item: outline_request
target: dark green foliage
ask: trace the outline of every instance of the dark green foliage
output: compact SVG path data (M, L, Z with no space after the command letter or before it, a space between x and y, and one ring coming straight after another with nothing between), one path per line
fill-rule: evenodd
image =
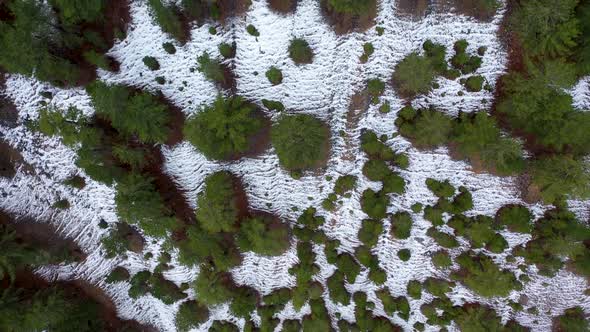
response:
M301 38L296 38L291 41L288 49L289 55L293 61L297 64L307 64L312 62L314 54L312 50L307 41Z
M120 266L117 266L116 268L112 270L105 280L108 283L112 283L124 281L128 280L130 276L128 270Z
M160 299L164 303L169 305L174 303L188 296L180 290L174 283L164 278L163 274L155 273L151 275L149 282L151 286L150 291L154 297Z
M580 33L578 37L577 46L575 53L576 63L578 67L578 71L579 75L586 75L590 74L590 4L587 2L580 2L576 10L576 16L578 20Z
M404 212L398 212L391 216L391 231L392 235L399 239L405 239L409 237L411 232L411 228L413 223L411 215L407 212L403 211Z
M336 270L332 276L327 279L326 283L329 290L330 298L335 302L347 305L350 303L350 295L344 286L345 282L345 275L340 270Z
M209 332L238 332L240 331L238 327L232 323L227 321L223 321L215 320L209 329Z
M404 261L404 262L409 260L411 257L411 251L408 249L400 249L398 252L398 256L400 259L400 260Z
M578 160L568 156L554 155L556 156L542 157L534 162L532 166L532 183L540 192L540 196L545 203L551 203L558 199L563 195L569 195L580 199L584 199L590 197L590 175L588 163L582 160Z
M429 178L425 181L429 190L433 192L437 197L444 198L449 198L453 196L455 192L455 189L452 184L450 184L449 180L439 181L435 179Z
M513 273L506 270L501 270L489 257L482 254L467 253L463 253L457 257L457 262L460 267L460 271L452 273L452 278L461 282L478 294L484 297L507 296L512 290L521 288L522 286L517 280Z
M469 210L473 208L473 201L471 193L465 187L461 186L459 189L459 194L455 197L451 203L451 209L453 213L462 213Z
M389 197L384 193L382 191L376 192L370 189L366 189L363 193L361 199L361 207L363 211L371 218L378 220L385 218L386 214L387 206L389 203Z
M160 27L163 31L169 34L177 40L181 42L185 42L187 38L186 33L182 25L182 20L179 8L174 5L166 5L160 0L148 0L148 3L152 11L152 13L156 22Z
M361 142L361 150L367 154L370 159L377 159L387 161L392 161L397 156L391 148L380 141L376 134L372 131L368 130L364 130L362 133L360 138Z
M363 53L360 58L360 61L363 63L367 62L369 57L374 53L374 47L371 42L366 42L368 43L363 44Z
M176 327L179 331L187 331L195 328L206 321L209 317L209 311L207 307L202 305L196 301L192 300L191 301L187 301L181 304L177 313L175 321Z
M463 39L458 41L454 44L455 55L451 59L451 63L453 67L459 70L464 74L472 73L476 71L481 65L482 59L478 56L471 56L466 53L466 49L468 45L467 41Z
M310 303L311 310L311 314L304 317L302 323L303 327L303 331L329 331L331 328L331 323L330 316L325 307L324 299L318 299L316 300L311 300Z
M393 76L393 80L394 86L399 94L404 97L413 98L415 95L427 93L431 89L435 74L435 70L431 62L428 58L421 56L416 53L411 53L405 57L402 61L397 64Z
M126 87L119 85L107 85L99 81L94 81L87 89L97 113L101 116L110 120L112 127L116 129L122 136L127 137L137 136L142 142L149 143L163 143L167 137L169 130L167 126L169 121L169 116L167 107L158 101L155 96L145 92L141 92L133 94Z
M439 251L435 252L432 256L432 264L438 268L447 268L451 266L452 265L452 261L448 253L449 252L442 250L444 251Z
M364 165L362 170L364 175L371 181L382 181L387 176L392 173L385 162L381 160L372 159L367 161Z
M130 173L123 178L117 185L117 192L115 196L115 203L119 217L124 221L130 224L137 224L147 235L158 237L164 237L175 226L176 221L164 203L163 199L156 190L155 186L150 178L146 178L139 174L135 173Z
M198 276L193 285L196 295L198 301L205 305L214 305L223 303L231 300L234 295L234 287L230 284L231 280L231 276L224 273L218 272L203 264Z
M465 86L468 92L478 92L482 89L484 81L484 77L480 75L475 75L467 78L465 82Z
M280 84L282 82L283 78L281 70L273 66L271 66L266 72L265 74L268 80L274 85Z
M158 70L160 69L160 65L157 59L151 56L145 56L142 60L145 66L149 68L149 69L153 71Z
M376 292L376 296L383 304L384 310L388 315L392 315L396 312L402 319L407 320L409 317L410 309L408 301L405 297L399 297L395 298L392 296L387 288L384 288Z
M105 251L107 258L112 258L124 254L127 250L136 252L140 252L143 248L143 239L139 234L139 233L134 227L120 222L115 224L114 228L111 229L107 236L102 239L101 243Z
M506 205L497 211L495 218L496 221L499 225L506 226L511 232L530 233L532 229L532 223L533 216L529 209L524 206L520 205Z
M434 227L432 227L427 230L427 235L433 238L437 243L439 245L445 248L454 248L458 246L458 243L456 239L451 235L439 231Z
M103 17L102 12L107 2L103 0L50 0L49 3L59 11L61 21L65 25L73 25L85 22L92 22L101 21Z
M443 224L444 223L442 213L445 211L442 211L439 207L435 206L425 206L423 215L425 219L429 221L435 226L439 226Z
M281 112L284 111L285 107L284 106L281 102L271 100L263 99L262 102L263 106L269 110Z
M385 89L385 83L379 79L377 78L373 78L375 79L369 79L367 82L367 90L370 95L374 97L377 97L382 95Z
M205 51L202 55L197 58L198 65L197 70L202 73L208 79L214 82L221 83L225 82L224 70L220 62L216 59L211 58L208 52Z
M523 169L524 165L522 149L518 143L514 139L502 136L493 118L487 115L486 112L478 112L474 115L466 114L461 114L455 127L453 133L451 140L456 143L457 151L463 158L467 158L473 163L481 163L485 168L493 171L501 175L509 175L519 172Z
M587 262L589 249L582 243L590 238L590 228L579 221L572 212L561 208L557 208L546 212L543 218L536 221L532 233L532 240L526 243L525 247L515 248L515 254L524 257L527 263L536 265L542 275L554 275L563 265L562 258L568 258L572 261L574 269L583 267L584 260L587 267ZM589 269L582 269L577 272L588 275Z
M166 83L165 78L162 76L158 76L154 78L156 79L155 80L157 83L162 85Z
M176 49L173 43L167 42L166 42L162 44L163 49L169 54L174 54L176 53Z
M70 206L70 204L68 200L66 199L62 199L57 201L52 204L52 208L59 209L68 209Z
M210 233L223 232L231 232L236 230L236 225L239 211L238 210L236 199L236 191L234 188L234 181L230 172L220 171L208 176L205 180L205 188L199 195L197 199L197 207L196 216L199 223L203 229Z
M111 66L109 61L107 57L104 55L95 51L95 50L84 51L83 56L84 60L93 65L94 65L99 68L105 70L111 70Z
M506 331L501 323L501 317L499 317L493 309L477 304L468 304L463 305L458 312L455 322L462 331L470 332L483 331Z
M453 129L453 123L450 117L440 112L433 110L420 110L416 111L409 106L405 106L399 113L395 122L401 135L408 138L419 148L434 148L440 145L446 144Z
M497 234L494 230L494 223L491 217L480 215L474 217L468 218L462 215L454 215L448 223L450 227L454 228L458 235L466 237L470 242L474 248L480 248L485 246L487 249L495 253L500 253L507 247L507 243L501 235Z
M386 114L390 112L391 110L390 102L386 101L379 107L379 112L383 114Z
M358 235L359 240L367 247L373 247L377 244L379 237L383 232L383 224L379 221L374 220L370 219L366 219L362 221L362 225Z
M278 121L271 129L271 140L279 159L279 163L288 170L295 171L299 171L317 166L325 157L328 150L329 131L324 123L311 115L299 114L300 115L283 116Z
M0 331L72 331L89 332L106 330L107 324L103 319L100 304L90 299L72 295L59 286L52 286L43 290L12 288L7 289L0 304Z
M336 261L336 265L339 271L345 275L347 282L352 284L355 282L356 278L360 272L360 268L359 264L355 261L354 257L346 253L338 255Z
M234 41L232 44L222 43L218 45L218 49L220 54L225 58L227 59L235 57L236 45Z
M588 320L582 308L580 307L571 307L573 308L566 309L564 313L556 318L553 322L553 330L556 331L581 332L588 331L590 325Z
M284 320L283 322L283 326L282 331L287 332L299 332L301 329L301 323L297 320Z
M290 247L290 233L288 225L275 220L271 216L262 215L248 218L241 221L239 230L237 234L237 244L242 251L252 251L259 254L273 256L279 255L285 252Z
M338 13L344 13L356 15L367 15L371 9L375 6L375 0L328 0L328 3L331 9Z
M239 251L233 244L233 235L225 233L210 233L203 229L197 225L189 225L186 230L186 239L177 243L180 253L179 260L183 265L192 266L210 259L217 269L221 271L226 271L235 266L240 264L241 258Z
M205 154L206 157L212 159L228 159L234 156L247 151L250 147L252 143L252 137L257 134L262 127L262 121L258 115L255 106L247 102L238 96L225 99L219 96L212 106L207 107L188 120L185 126L184 131L185 137L194 145Z
M64 184L72 187L78 189L82 189L86 186L86 182L84 178L80 176L77 175L70 177L62 182L64 183Z
M246 286L235 288L232 293L233 297L232 303L230 305L230 312L234 315L238 317L248 318L251 312L255 310L257 305L259 296L258 292L254 289Z
M357 184L357 177L353 175L346 175L342 176L339 176L335 183L334 188L334 192L339 195L343 195L346 193L355 189Z
M314 231L318 229L318 227L324 224L325 220L323 217L319 216L316 215L317 210L313 207L308 207L300 216L297 220L297 222L301 225Z
M256 28L256 27L250 24L246 27L246 31L251 35L257 37L261 34L259 32Z
M416 280L410 280L407 285L407 292L409 296L415 299L420 299L422 295L422 286L420 282Z
M426 40L423 44L423 48L425 52L426 56L430 61L433 68L437 74L442 74L446 73L447 69L446 52L446 47L443 45L434 43L430 40Z
M450 292L455 285L451 282L442 279L438 279L430 277L424 281L423 286L424 284L424 289L433 295L437 297L446 297L446 293Z
M412 204L411 208L412 212L416 213L420 213L422 211L423 207L422 203L417 202L417 203Z

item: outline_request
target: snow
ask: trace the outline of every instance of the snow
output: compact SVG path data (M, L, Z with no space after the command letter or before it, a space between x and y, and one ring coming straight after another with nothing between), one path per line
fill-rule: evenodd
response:
M444 44L449 51L456 40L464 38L470 42L468 52L473 53L480 45L488 48L478 72L493 86L506 67L506 53L496 35L504 9L489 23L481 23L467 17L448 14L433 14L420 21L397 17L394 0L381 1L376 22L385 29L384 35L378 36L374 28L364 32L337 36L322 18L318 1L302 0L293 15L279 15L271 12L264 1L254 1L245 17L228 22L225 27L215 24L218 35L208 34L209 24L192 28L190 41L184 47L175 43L177 51L173 56L163 51L162 42L175 42L151 21L145 1L131 2L132 22L127 36L108 52L121 63L120 72L112 73L99 70L100 79L109 83L119 83L161 92L188 115L198 112L201 107L212 102L219 92L196 68L196 58L205 51L218 58L217 44L235 40L238 46L235 67L238 93L250 100L268 99L282 101L289 113L310 113L328 122L332 132L332 149L327 168L323 174L307 174L295 181L282 169L272 148L257 157L231 162L210 162L186 141L173 147L162 146L166 172L173 177L194 209L206 175L218 170L229 170L242 178L252 209L275 213L286 222L293 222L307 206L319 206L341 174L358 175L359 185L350 198L342 198L342 205L332 212L318 210L327 220L324 230L328 236L342 241L341 251L352 253L359 244L357 233L365 216L360 209L360 194L367 188L379 189L380 185L363 178L361 168L367 157L358 152L360 129L366 128L389 136L396 131L394 119L404 103L389 86L381 99L390 101L392 112L384 115L377 111L378 105L371 105L367 112L359 112L358 124L346 122L351 95L364 88L368 79L377 77L389 81L396 63L410 52L419 51L425 39ZM114 188L89 180L74 164L75 153L55 139L31 133L24 124L27 119L36 119L42 99L61 110L74 105L87 114L94 112L84 89L60 89L17 75L9 75L5 93L19 109L19 127L0 127L0 136L23 153L24 161L33 166L37 174L28 174L21 166L13 179L0 178L0 207L21 216L29 216L55 225L62 235L73 238L90 255L83 263L40 268L37 272L48 279L82 278L101 287L113 300L121 317L135 319L164 331L174 331L174 318L180 302L168 306L149 295L133 301L127 294L129 283L106 284L103 279L119 264L132 272L155 268L163 242L148 240L145 251L154 253L152 260L131 252L126 259L106 259L100 253L100 239L107 232L97 226L101 219L111 224L117 221L114 206ZM475 208L468 213L492 215L502 206L509 203L522 203L514 179L473 172L466 162L452 160L444 148L431 151L417 151L408 141L399 136L387 141L395 150L409 154L410 168L399 171L407 183L407 193L392 197L388 212L409 211L413 203L431 204L437 200L424 185L425 178L449 179L454 186L465 186L472 192ZM454 303L461 304L467 299L492 305L506 321L511 315L536 331L549 331L552 317L577 304L590 313L590 298L582 293L588 286L586 280L563 270L553 278L541 277L532 269L531 280L522 291L514 291L509 298L516 301L522 295L529 297L524 311L515 314L504 299L481 299L459 284L450 295ZM389 278L385 284L395 296L405 295L407 281L422 281L431 276L446 278L450 272L434 269L429 256L440 248L425 232L432 224L414 213L414 225L410 239L396 241L384 232L374 250ZM294 239L290 250L278 257L263 257L250 253L244 254L244 263L231 271L236 283L252 286L264 294L281 287L292 287L296 281L287 270L297 262ZM494 96L488 91L458 95L463 89L458 82L439 78L440 87L412 102L416 108L432 105L452 115L484 109ZM313 64L297 66L287 55L288 41L295 37L306 38L315 53ZM177 262L177 253L172 252L174 268L164 275L177 284L194 281L199 269L181 267ZM432 296L426 294L419 300L410 299L412 314L407 322L396 316L391 320L409 331L415 322L425 320L419 309L422 304L431 300ZM572 91L575 107L589 109L589 78L585 78ZM374 301L377 288L362 271L354 284L346 286L349 291L366 290L370 301ZM321 271L316 277L323 285L336 268L327 263L322 247L315 246ZM326 293L324 297L331 315L338 313L345 319L354 321L354 305L344 306L332 303ZM213 319L230 319L242 326L245 320L232 318L225 303L212 309L211 319L199 329L207 330ZM272 64L283 71L283 83L273 87L263 74ZM88 185L80 191L65 186L62 181L75 173L84 176ZM571 208L584 220L588 220L590 201L570 201ZM281 319L300 318L310 312L307 305L298 313L290 304L277 316ZM376 50L365 65L358 62L364 42L371 42ZM162 68L155 72L148 70L141 60L146 55L155 56ZM504 232L510 248L528 241L527 236ZM68 198L72 207L64 211L51 210L51 204L61 198ZM518 263L507 263L505 254L491 256L504 267L517 271ZM407 263L397 258L397 250L410 247L413 255ZM539 217L548 207L540 204L526 205ZM258 38L245 32L246 24L253 24L261 34ZM468 247L463 239L460 248L450 251L453 258ZM525 312L531 305L540 308L538 317ZM169 83L162 85L155 82L155 76L164 76ZM38 95L47 90L54 95L49 101ZM344 129L352 139L348 141L337 133ZM385 315L378 303L375 313ZM383 220L385 229L389 229L389 220ZM269 111L268 116L275 119L277 114Z

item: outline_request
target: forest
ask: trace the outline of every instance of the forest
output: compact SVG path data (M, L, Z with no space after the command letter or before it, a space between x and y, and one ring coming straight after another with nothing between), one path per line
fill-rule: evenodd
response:
M344 119L333 119L334 108L301 109L301 99L315 99L313 80L327 80L326 76L309 77L327 57L342 51L320 49L322 40L296 33L278 44L285 57L273 62L260 60L254 70L239 68L251 60L244 39L263 41L268 28L244 16L262 5L242 0L119 1L99 0L0 0L0 113L23 104L9 92L9 83L21 78L36 82L34 110L19 110L18 120L0 115L0 176L3 195L0 206L0 331L403 331L457 330L466 331L589 331L590 297L590 220L572 203L590 200L590 111L575 106L572 90L590 75L590 0L447 0L443 9L421 1L319 0L315 6L337 41L363 34L378 38L387 33L392 25L379 19L385 3L414 23L428 15L459 16L482 25L497 20L496 36L507 56L505 67L494 81L484 74L491 50L470 38L419 38L420 44L392 63L381 42L359 41L353 62L362 69L377 61L386 61L387 76L363 70L361 91L347 95ZM81 266L92 256L55 228L26 231L50 223L47 219L21 218L9 205L9 190L24 176L48 178L70 194L52 200L42 216L78 218L79 199L98 205L97 188L107 188L113 193L108 200L116 220L82 220L97 234L95 247L110 270L98 281L45 279L38 272L57 266ZM471 173L515 182L515 199L481 209L483 189L444 172L416 169L417 156L442 152L452 161L465 163ZM150 23L163 34L156 53L137 52L140 83L116 76L130 69L129 61L113 51L136 36L138 6L147 8ZM557 280L564 275L584 283L577 299L558 311L538 307L523 298L535 282ZM61 179L38 168L47 162L25 164L40 151L16 151L30 143L4 144L23 137L37 146L58 146L72 153L72 173ZM457 97L492 96L475 111L451 110L423 101L449 81L460 87ZM130 312L117 307L120 296L140 306L152 299L174 313L170 324L158 324L157 319L127 319ZM201 78L197 91L185 80L179 88L170 87L175 76L168 60L188 53L191 58L190 76ZM287 278L290 286L266 287L268 281L239 277L242 269L261 270L271 261L273 278ZM304 1L262 0L269 13L284 18L298 12ZM174 158L189 159L189 173L200 180L187 186L176 172ZM212 91L207 103L178 102L175 95L186 91L199 98ZM401 271L415 271L399 290L392 266ZM78 104L53 102L72 91L84 101ZM277 181L276 172L286 177L269 194L264 181ZM222 34L225 40L203 51L193 44L211 43ZM304 94L297 90L300 78L311 81ZM545 315L543 327L527 317ZM179 270L192 277L179 283ZM281 100L270 91L286 89ZM336 72L329 80L348 80ZM265 166L257 169L246 165L259 162ZM236 23L244 33L236 39ZM358 97L361 110L353 109ZM200 165L191 164L195 154Z

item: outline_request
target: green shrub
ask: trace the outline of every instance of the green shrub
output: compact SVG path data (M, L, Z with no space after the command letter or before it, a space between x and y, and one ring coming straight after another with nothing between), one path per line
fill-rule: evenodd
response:
M130 275L128 270L120 266L117 266L116 268L112 270L105 280L105 282L110 283L125 281L129 279Z
M407 294L411 297L415 299L420 299L422 295L422 286L420 282L416 280L410 280L407 285Z
M383 304L384 310L388 315L392 315L396 312L402 319L407 320L409 317L410 311L410 307L408 302L405 297L395 297L391 296L389 290L385 288L376 292L375 292L377 297Z
M400 259L400 260L404 261L404 262L409 260L411 257L411 251L408 249L400 249L398 252L398 256Z
M69 201L66 199L60 199L52 204L52 208L64 210L65 209L69 209L70 205Z
M255 216L241 221L239 230L237 236L237 243L242 251L252 251L259 254L273 256L279 255L285 252L290 247L290 233L288 225L274 220L268 216Z
M510 330L501 324L501 319L493 309L478 304L470 303L465 303L458 311L456 319L455 317L455 322L462 331L522 331L527 329L520 329Z
M363 167L362 172L369 180L374 181L382 181L387 176L392 173L385 162L381 160L371 159L366 162Z
M198 276L193 285L196 295L198 301L205 305L215 305L227 302L233 298L233 287L229 283L231 279L231 276L224 273L219 273L203 265Z
M274 85L276 85L282 83L283 78L281 70L273 66L271 66L269 70L267 70L265 74L268 80Z
M303 39L299 38L292 39L288 49L289 55L293 61L297 64L307 64L312 62L314 54L307 41Z
M300 324L299 320L284 320L283 323L283 327L282 331L287 332L297 332L301 331L301 322Z
M432 256L432 262L435 267L440 268L447 268L451 266L452 265L452 261L447 251L442 250L435 252Z
M411 53L404 58L401 62L396 65L393 80L394 86L399 94L403 97L407 97L411 98L419 94L424 94L430 91L435 76L435 72L430 60L426 57L420 56L416 53Z
M484 81L484 77L480 75L475 75L467 78L465 82L465 86L468 92L478 92L482 89Z
M360 58L360 61L363 63L367 62L369 57L374 53L374 48L372 43L368 42L364 44L363 45L363 53Z
M179 259L180 263L190 267L203 262L212 262L217 270L226 271L235 266L241 264L241 256L238 250L228 238L225 233L210 233L199 226L192 224L186 227L186 238L176 243L179 249Z
M142 60L145 66L149 68L149 69L153 71L158 70L160 69L160 65L157 59L153 57L149 56L145 56Z
M111 70L110 62L106 56L93 50L90 50L83 53L83 58L89 63L96 66L101 69L109 71Z
M439 181L431 178L427 178L425 182L429 190L433 192L437 197L446 198L452 197L455 193L455 189L452 184L450 184L449 180Z
M430 61L434 70L435 70L437 74L444 74L447 72L446 49L444 45L434 43L430 40L426 40L423 44L423 48L425 52L426 56Z
M236 325L232 323L227 321L223 321L215 320L209 329L209 332L239 332L240 330Z
M212 59L209 54L209 53L205 52L197 58L198 65L197 70L202 73L208 79L215 82L220 83L225 82L224 70L220 62L216 59Z
M174 45L175 44L173 44L169 42L166 42L162 44L163 49L169 54L174 54L176 53L176 49Z
M196 301L193 300L184 302L180 305L176 316L175 321L176 328L180 331L188 331L192 329L196 328L201 324L207 321L209 317L209 311L207 307L200 304Z
M388 101L385 101L379 108L379 112L383 114L386 114L390 112L391 110L391 109L390 105Z
M318 165L324 158L328 150L329 131L325 124L313 116L304 114L283 116L278 121L271 129L271 140L279 159L279 164L289 170L294 171L298 171L311 168Z
M427 231L427 235L431 237L441 246L445 248L454 248L458 246L458 243L456 239L451 235L439 231L434 227L432 227Z
M481 65L482 59L477 56L470 56L466 53L466 49L469 43L463 39L458 41L454 45L455 55L451 59L451 63L455 68L459 70L464 74L472 73L476 71Z
M151 9L154 16L155 20L160 27L164 32L169 34L173 37L179 41L184 42L187 38L185 31L182 25L181 18L180 10L174 5L167 6L163 4L161 0L148 0L148 3Z
M69 177L69 178L63 181L64 184L72 187L78 189L83 189L86 185L86 183L85 179L81 177L76 175L76 176Z
M344 305L348 305L350 302L350 295L344 286L345 282L345 276L340 270L336 270L333 275L328 278L326 282L329 291L330 297L334 302L343 304Z
M389 203L389 198L386 193L380 192L375 192L371 189L367 189L362 193L361 202L361 207L363 211L371 218L378 220L385 218L386 214L387 206Z
M581 307L573 307L565 310L563 314L557 317L553 322L553 330L558 331L566 331L579 332L588 331L589 327L589 323L583 310Z
M416 202L418 203L414 203L411 207L412 212L416 213L420 213L422 211L423 207L422 203Z
M235 56L236 46L235 42L231 44L232 45L226 43L222 43L218 45L218 49L220 54L225 58L227 59L232 58Z
M238 208L236 200L236 192L234 188L234 181L230 172L220 171L208 176L205 180L205 189L198 195L197 204L196 217L203 229L211 233L222 232L231 232L236 230L236 224L238 220Z
M233 290L233 299L230 305L230 312L234 315L238 317L249 318L250 314L255 310L258 303L259 293L254 289L246 286L242 286Z
M375 79L369 79L367 82L367 90L370 95L374 97L377 97L382 95L385 89L385 83L379 79L377 78L373 78Z
M411 233L411 229L413 222L411 215L407 212L403 211L404 212L398 212L391 216L391 232L396 238L401 239L405 239L409 237Z
M533 216L529 209L524 206L520 205L506 205L497 211L495 218L496 222L501 225L506 226L510 231L515 232L526 233L530 233L532 229L532 223Z
M346 278L347 282L352 284L355 282L356 278L360 272L360 266L350 254L344 253L337 256L336 261L336 265L339 271L343 273Z
M261 34L259 32L256 28L256 27L250 24L246 27L246 31L251 35L257 37Z
M206 107L195 115L189 118L184 129L184 134L188 141L200 150L208 159L230 159L248 151L252 143L252 139L261 129L263 125L261 118L257 113L256 107L238 96L232 97L225 99L219 95L213 105Z
M372 131L368 130L364 130L361 134L360 138L361 142L361 150L367 154L370 159L377 159L387 161L391 161L395 159L396 155L392 149L379 140L376 134Z
M176 224L176 220L165 205L163 199L157 191L152 179L143 177L142 175L135 173L130 173L123 178L117 185L117 191L115 195L115 201L117 213L120 219L130 224L137 224L146 234L156 237L164 237L167 233L171 231Z
M160 300L165 304L170 305L178 301L187 297L187 295L183 292L172 282L164 278L162 274L158 273L153 273L149 279L151 295Z
M263 99L262 101L264 108L265 106L268 110L281 112L284 111L285 107L284 106L281 102L277 101Z
M430 277L424 281L423 286L424 284L424 289L433 295L437 297L446 297L446 293L450 292L455 285L451 282L442 279L438 279Z
M143 249L143 239L137 230L128 224L119 222L115 224L115 227L110 230L106 237L101 239L101 243L105 251L105 256L108 258L113 258L119 255L124 255L127 250L139 252Z
M450 117L440 112L433 110L420 110L417 112L408 106L401 110L398 119L396 119L396 124L401 135L408 138L419 148L434 148L441 145L446 144L452 132L453 127L453 123Z
M522 285L517 280L513 273L507 270L501 270L489 257L482 254L463 253L456 258L460 268L459 272L455 272L450 276L454 279L460 281L479 295L484 297L507 296L513 289L521 289Z
M554 155L556 156L543 157L535 161L532 166L532 183L540 191L540 195L543 201L548 204L552 203L562 195L570 195L577 198L582 199L590 197L590 174L587 162L566 156Z
M465 187L461 186L459 189L459 194L455 197L451 203L452 212L456 214L465 212L473 208L473 201L471 193Z
M343 195L346 193L355 189L357 184L357 177L353 175L346 175L342 176L339 176L335 183L334 188L334 192L339 195Z
M373 247L377 244L379 237L383 231L383 225L380 221L376 221L371 219L366 219L361 222L363 223L359 232L358 237L361 242L368 247Z

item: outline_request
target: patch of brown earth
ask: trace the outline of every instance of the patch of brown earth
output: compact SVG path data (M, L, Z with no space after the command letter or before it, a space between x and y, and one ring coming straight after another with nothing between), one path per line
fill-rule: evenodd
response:
M295 12L297 5L298 1L296 0L268 0L269 7L274 11L281 14L289 14Z
M0 138L0 177L12 178L16 174L16 170L20 165L23 171L28 174L35 174L35 170L32 166L25 162L22 156L18 150L12 147L6 142Z
M368 109L370 101L369 95L366 88L352 95L348 109L346 121L346 131L344 132L345 148L345 152L342 157L342 159L350 161L355 160L358 153L355 148L353 143L353 139L350 135L358 126L361 117Z
M16 125L18 118L18 111L16 107L11 100L3 95L3 91L5 90L5 84L6 76L4 72L0 68L0 125L12 128L16 127Z
M432 1L428 0L397 0L396 5L396 9L399 14L412 17L415 19L420 19L425 17L427 13L427 10Z
M251 0L219 0L216 2L219 6L220 14L220 20L224 25L228 19L231 18L243 15L249 8L251 4Z
M497 6L489 5L486 0L432 0L431 2L433 11L444 13L452 12L456 14L469 16L481 21L490 21L496 13L498 8ZM416 0L421 1L423 0Z
M348 13L340 13L335 11L329 3L329 0L320 0L320 5L324 16L331 26L332 25L336 34L341 35L354 31L363 32L375 24L374 20L377 13L377 1L371 1L371 6L367 14L360 15Z

